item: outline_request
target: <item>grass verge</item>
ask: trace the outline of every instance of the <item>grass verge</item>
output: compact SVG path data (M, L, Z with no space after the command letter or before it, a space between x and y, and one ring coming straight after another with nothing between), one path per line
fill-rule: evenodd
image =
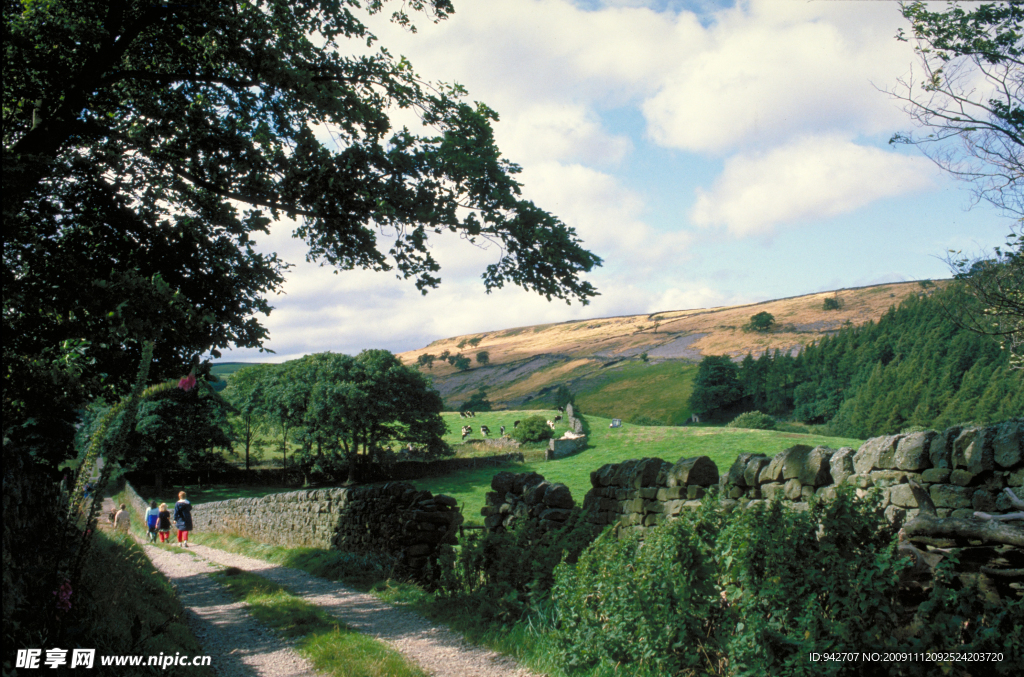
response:
M379 641L350 629L323 610L289 593L282 587L262 577L232 567L211 575L226 587L235 598L245 603L255 618L287 639L295 641L297 652L309 660L320 673L348 677L420 677L426 674L398 652Z

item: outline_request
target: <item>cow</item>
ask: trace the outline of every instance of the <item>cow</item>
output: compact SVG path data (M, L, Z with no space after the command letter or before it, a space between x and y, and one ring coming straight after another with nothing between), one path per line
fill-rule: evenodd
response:
M463 426L461 432L462 436L462 440L465 441L466 437L472 433L472 427L470 426Z
M562 420L562 416L560 415L555 415L557 416L553 419L555 423Z
M553 431L555 429L555 425L553 421L549 420L547 420L546 423Z
M500 428L500 433L503 438L505 435L505 429L506 429L504 425L501 425Z
M488 427L489 426L483 425L480 426L480 431L485 437L489 435L490 431Z
M521 421L517 420L515 420L513 426L514 430L515 429L517 428Z

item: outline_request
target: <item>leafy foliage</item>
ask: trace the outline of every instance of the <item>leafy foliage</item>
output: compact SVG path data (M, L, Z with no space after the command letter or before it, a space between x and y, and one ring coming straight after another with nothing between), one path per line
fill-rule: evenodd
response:
M485 412L492 411L492 404L487 398L487 393L486 388L482 387L475 393L473 393L467 401L461 405L460 410L462 411Z
M759 411L744 412L731 421L728 425L733 428L754 429L771 430L775 428L776 422L774 418Z
M701 415L707 415L718 409L729 407L740 399L742 393L738 376L740 368L727 356L706 356L701 362L694 380L693 389L690 399L690 406L693 411Z
M671 674L705 664L706 644L714 645L720 606L715 584L714 538L722 517L711 508L681 518L652 531L642 542L636 534L621 540L609 529L581 555L578 564L565 563L556 570L556 584L552 591L559 658L566 665L578 668L598 664L629 665L634 669L653 669L652 674Z
M546 420L543 416L530 416L522 421L519 426L512 431L512 438L522 443L529 443L542 442L553 438L553 430L547 425Z
M843 306L842 299L838 298L838 296L833 296L831 297L826 297L823 302L822 308L826 311L833 310L840 310Z
M483 366L489 364L490 360L490 355L488 351L479 351L475 356L477 363Z
M750 331L766 333L770 331L776 324L774 316L766 311L762 311L752 316L747 324L744 328Z
M440 564L438 594L444 600L474 612L486 623L512 624L545 607L553 584L555 567L562 561L574 562L593 538L591 528L577 507L562 527L545 532L536 520L521 520L510 530L499 533L469 534L461 539L459 551Z

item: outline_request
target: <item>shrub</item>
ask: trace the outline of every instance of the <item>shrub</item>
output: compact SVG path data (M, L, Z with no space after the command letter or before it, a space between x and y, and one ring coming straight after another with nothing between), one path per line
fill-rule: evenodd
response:
M823 302L823 310L827 311L832 310L840 310L843 304L841 299L837 297L833 296L834 297L826 297Z
M459 551L448 560L439 562L438 595L449 599L454 604L475 614L484 621L511 625L545 604L554 581L554 570L561 561L575 562L580 554L593 539L592 527L583 519L579 508L575 508L563 527L545 532L535 520L521 520L508 531L499 533L471 533L461 539Z
M521 443L542 442L553 438L553 430L547 425L545 417L539 416L532 416L522 421L520 425L513 430L512 437Z
M659 419L643 414L635 414L628 419L629 423L642 426L666 426L665 422Z
M774 418L759 411L752 411L741 414L731 421L727 426L733 428L752 429L771 430L775 428L776 423Z
M709 667L708 662L716 662L714 647L722 608L715 583L714 539L722 518L709 500L701 511L684 513L679 518L649 531L642 542L636 533L620 541L610 528L582 554L576 567L565 562L556 571L556 582L552 591L557 658L567 666L581 668L602 664L606 666L629 664L633 675L636 668L656 674L674 674L685 668Z

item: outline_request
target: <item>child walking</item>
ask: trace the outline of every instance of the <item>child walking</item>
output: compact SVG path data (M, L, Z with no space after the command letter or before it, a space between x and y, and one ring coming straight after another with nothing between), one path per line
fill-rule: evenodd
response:
M185 548L189 548L188 541L188 535L192 528L191 506L187 498L186 492L182 491L179 494L179 499L175 506L174 515L174 519L177 530L179 544L183 544Z

